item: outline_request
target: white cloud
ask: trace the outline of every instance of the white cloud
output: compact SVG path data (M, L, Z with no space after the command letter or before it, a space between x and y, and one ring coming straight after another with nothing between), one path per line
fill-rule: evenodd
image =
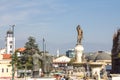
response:
M27 24L27 22L34 22L33 17L35 17L42 20L42 19L44 20L46 18L48 19L48 15L47 18L46 15L55 14L60 14L65 11L63 7L65 6L59 4L53 0L49 1L36 0L35 2L35 0L27 1L21 0L23 1L14 1L14 0L9 2L9 0L4 0L6 1L1 0L3 1L0 1L1 5L0 3L0 13L1 11L0 19L0 23L5 24L17 24L22 23ZM44 14L44 19L43 17Z

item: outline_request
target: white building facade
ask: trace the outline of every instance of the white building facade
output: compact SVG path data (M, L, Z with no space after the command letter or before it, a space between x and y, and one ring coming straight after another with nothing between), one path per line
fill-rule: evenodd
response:
M10 63L11 61L11 57L10 59L11 54L0 54L0 80L3 80L5 77L6 80L10 80L12 76L12 67Z

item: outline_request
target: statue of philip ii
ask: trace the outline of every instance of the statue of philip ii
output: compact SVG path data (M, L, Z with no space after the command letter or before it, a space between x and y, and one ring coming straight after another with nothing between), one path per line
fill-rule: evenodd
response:
M77 29L78 36L77 37L77 44L81 44L81 41L83 37L83 31L80 27L80 25L78 25L76 29Z

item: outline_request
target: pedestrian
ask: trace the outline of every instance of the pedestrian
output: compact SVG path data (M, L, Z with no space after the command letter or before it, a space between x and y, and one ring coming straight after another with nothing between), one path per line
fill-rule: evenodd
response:
M96 71L94 75L95 76L93 76L95 80L98 80L98 75Z
M65 80L64 76L60 76L60 80Z

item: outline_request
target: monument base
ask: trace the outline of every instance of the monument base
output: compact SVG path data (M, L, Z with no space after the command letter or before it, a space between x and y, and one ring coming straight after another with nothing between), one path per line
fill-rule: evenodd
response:
M39 71L33 71L33 78L39 78Z
M56 80L56 78L29 78L31 79L26 79L29 80Z
M75 46L75 55L76 61L74 62L78 63L82 63L83 62L82 59L83 51L84 49L82 45L78 44Z
M113 80L120 80L120 74L110 74L112 78L110 79Z

